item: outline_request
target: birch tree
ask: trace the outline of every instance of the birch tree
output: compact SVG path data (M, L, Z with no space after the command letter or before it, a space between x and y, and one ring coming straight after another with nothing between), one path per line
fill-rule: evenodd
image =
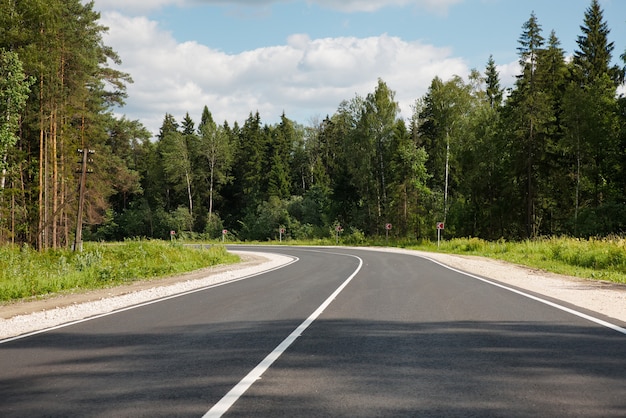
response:
M25 106L31 86L35 80L26 77L24 73L21 61L16 53L0 49L0 167L1 171L0 184L0 191L5 189L7 169L7 160L8 152L14 147L18 140L17 132L21 118L21 113Z
M200 142L200 152L208 165L208 173L207 180L209 187L209 195L208 222L211 223L214 210L214 200L215 190L218 185L223 184L229 180L228 172L232 163L233 154L229 136L224 127L216 125L206 105L203 110L202 119L198 129Z

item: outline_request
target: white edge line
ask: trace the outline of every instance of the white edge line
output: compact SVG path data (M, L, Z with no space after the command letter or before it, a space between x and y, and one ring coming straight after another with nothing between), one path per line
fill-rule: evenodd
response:
M359 257L347 254L341 254L357 258L359 260L359 264L355 271L305 320L269 354L217 403L202 417L209 418L220 417L229 410L232 405L248 390L253 383L260 379L262 375L284 352L320 315L352 280L358 273L362 267L364 261Z
M424 255L412 254L412 255L423 258L450 270L489 284L509 291L531 299L579 317L626 335L626 328L624 328L603 320L553 302L496 282L475 275L452 267Z
M97 319L138 308L155 304L160 302L203 291L213 288L244 280L263 274L277 270L299 261L299 258L294 256L286 256L292 258L290 262L270 269L225 281L208 285L198 288L189 290L179 293L154 299L111 311L68 322L58 325L0 340L0 344L6 343L40 334Z

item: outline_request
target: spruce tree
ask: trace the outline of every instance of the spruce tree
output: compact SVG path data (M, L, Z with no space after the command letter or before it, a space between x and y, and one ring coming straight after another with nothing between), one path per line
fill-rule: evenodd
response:
M518 77L513 91L507 103L510 127L513 131L511 137L511 151L516 154L514 170L519 181L526 185L522 200L525 208L524 236L529 237L536 237L539 233L542 217L540 212L541 205L539 201L541 196L538 165L545 157L546 138L545 134L550 120L553 116L548 96L544 90L541 78L543 74L541 56L544 50L545 40L542 35L542 29L534 12L522 27L523 31L520 37L518 50L522 72Z
M502 105L503 93L503 89L501 88L499 76L495 62L491 54L487 63L485 73L486 93L487 99L491 108L497 108Z
M614 44L607 39L610 31L603 17L603 12L597 0L593 0L584 15L584 24L580 27L582 32L577 41L579 49L575 52L571 67L571 79L567 91L564 110L566 133L571 148L576 149L576 210L574 216L575 234L587 234L603 227L594 221L581 221L581 214L590 219L596 219L600 213L613 204L619 192L619 167L622 159L617 130L616 88L621 76L617 66L610 66Z
M270 130L269 141L266 153L265 161L269 162L267 172L269 176L268 181L268 192L269 196L275 196L281 199L287 198L291 195L290 191L292 182L290 169L295 140L295 129L292 121L287 118L284 112L281 116L281 122L275 127Z
M618 85L621 77L619 68L616 66L611 66L612 53L614 49L614 42L610 42L608 38L610 31L607 23L604 19L604 14L598 0L592 0L591 4L584 14L584 23L580 28L583 33L577 37L577 44L579 49L575 51L573 59L575 70L575 76L582 85L588 85L598 78L607 73L613 81Z

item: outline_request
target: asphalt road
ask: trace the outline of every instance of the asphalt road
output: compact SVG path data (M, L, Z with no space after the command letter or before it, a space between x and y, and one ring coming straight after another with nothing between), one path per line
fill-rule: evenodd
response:
M274 251L299 257L297 262L273 272L36 335L0 344L0 417L81 416L100 417L177 416L288 416L358 417L401 416L518 417L626 416L626 335L576 315L414 256L363 250L263 247L262 251Z

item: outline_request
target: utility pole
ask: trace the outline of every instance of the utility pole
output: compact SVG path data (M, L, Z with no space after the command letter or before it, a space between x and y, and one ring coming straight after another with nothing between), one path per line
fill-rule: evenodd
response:
M83 247L82 238L82 220L83 216L84 200L86 181L86 176L88 172L92 172L92 170L88 170L87 165L88 162L93 162L88 157L89 154L93 154L96 152L87 148L82 149L77 149L78 153L82 154L82 160L78 163L81 164L79 184L79 203L77 217L77 221L75 237L73 248L73 250L81 252Z

